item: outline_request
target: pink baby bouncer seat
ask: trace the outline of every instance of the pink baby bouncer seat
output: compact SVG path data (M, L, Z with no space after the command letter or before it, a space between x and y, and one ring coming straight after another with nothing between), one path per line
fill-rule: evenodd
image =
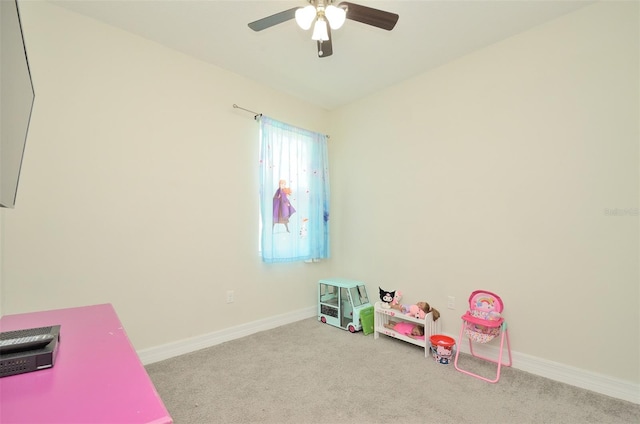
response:
M461 372L491 383L495 383L499 380L502 365L511 366L512 362L508 331L506 322L502 316L504 306L500 297L493 293L483 290L476 290L469 296L469 309L461 318L463 320L454 362L455 369ZM472 356L497 364L497 369L495 379L491 379L461 368L459 364L460 347L462 346L463 336L469 340L469 349ZM500 348L497 359L480 355L474 352L474 343L485 344L498 337L500 341ZM508 355L508 363L503 363L503 356L505 341Z

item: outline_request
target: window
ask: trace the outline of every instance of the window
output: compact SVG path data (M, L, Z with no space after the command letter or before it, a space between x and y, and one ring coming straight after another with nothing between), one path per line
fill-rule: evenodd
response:
M260 120L260 135L261 143L259 164L260 170L260 209L261 223L260 246L263 261L269 263L320 259L329 257L329 183L327 141L328 136L299 128L262 116Z

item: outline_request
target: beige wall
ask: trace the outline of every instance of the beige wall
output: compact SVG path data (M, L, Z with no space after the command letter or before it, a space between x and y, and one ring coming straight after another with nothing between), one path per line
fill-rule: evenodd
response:
M4 314L105 302L113 302L136 348L151 347L314 305L316 279L337 275L365 280L374 298L378 287L403 290L407 301L427 300L442 311L445 333L456 334L468 294L477 287L496 291L504 298L515 352L639 384L638 216L606 216L605 209L638 208L638 3L610 3L589 7L330 113L131 35L46 4L26 1L21 8L36 93L36 99L16 210L0 211L3 227L1 307ZM331 134L332 222L333 259L325 263L264 266L256 255L255 168L257 127L249 115L230 108L235 102L291 123ZM236 290L236 303L224 304L226 289ZM447 295L456 297L456 310L446 310Z
M457 335L469 293L477 288L496 291L505 301L514 351L636 383L640 382L639 272L638 267L639 126L638 3L610 3L587 8L497 44L334 112L333 188L336 241L334 248L340 269L369 282L369 289L402 289L408 301L427 300L442 311L444 332ZM607 216L605 209L633 209L636 215ZM455 296L456 310L447 309L447 296Z
M36 97L16 209L4 211L4 260L2 296L4 314L108 302L113 303L136 348L155 346L315 305L317 279L332 274L331 262L312 264L264 265L257 253L257 190L258 126L252 115L232 108L234 102L302 127L325 132L329 123L327 111L277 93L258 84L124 32L42 2L22 2L21 8ZM235 303L226 304L226 289L235 290Z

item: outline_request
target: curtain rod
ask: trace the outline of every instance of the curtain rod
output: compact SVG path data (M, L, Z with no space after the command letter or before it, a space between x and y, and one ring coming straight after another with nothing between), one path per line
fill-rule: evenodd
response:
M250 113L254 114L254 119L258 120L257 119L262 116L262 113L258 113L245 108L241 107L236 104L233 104L233 108L235 108L243 110Z
M254 114L254 119L257 120L258 120L258 118L262 117L262 113L255 112L251 110L239 106L236 104L232 104L233 108L240 109L247 112ZM325 136L329 139L331 137L328 135Z

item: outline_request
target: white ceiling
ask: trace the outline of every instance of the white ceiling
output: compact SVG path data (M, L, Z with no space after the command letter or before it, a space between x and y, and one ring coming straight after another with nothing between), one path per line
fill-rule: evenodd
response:
M471 0L393 0L389 1L357 0L353 3L397 13L400 17L396 27L390 32L350 20L340 29L332 32L333 56L317 58L316 43L310 39L311 34L298 28L294 19L257 33L248 28L247 23L293 7L307 5L306 0L221 1L213 0L49 0L55 4L141 36L313 103L330 110L416 75L567 13L592 3L586 0Z

